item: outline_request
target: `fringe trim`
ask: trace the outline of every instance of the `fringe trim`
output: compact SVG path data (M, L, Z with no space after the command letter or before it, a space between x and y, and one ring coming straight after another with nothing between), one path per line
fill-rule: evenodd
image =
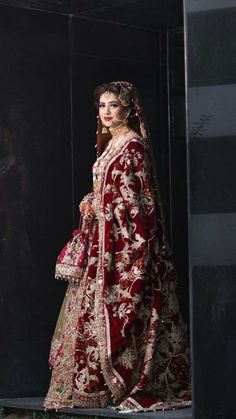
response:
M56 267L55 273L55 277L56 279L72 281L77 283L80 282L83 277L83 275L85 271L85 269L83 269L72 266L61 264L57 264Z

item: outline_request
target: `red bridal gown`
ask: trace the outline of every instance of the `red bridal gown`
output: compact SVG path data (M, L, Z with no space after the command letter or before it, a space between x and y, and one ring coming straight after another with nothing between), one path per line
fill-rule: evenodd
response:
M189 348L176 294L176 272L172 262L169 248L166 240L159 196L155 188L148 146L134 131L129 130L123 134L117 146L112 146L112 140L103 153L97 160L93 167L94 181L94 192L84 198L91 202L96 215L91 219L87 266L80 283L70 281L51 346L50 363L52 370L51 384L44 404L47 409L58 409L64 407L100 407L111 406L121 409L144 410L152 410L186 406L190 404L189 373Z

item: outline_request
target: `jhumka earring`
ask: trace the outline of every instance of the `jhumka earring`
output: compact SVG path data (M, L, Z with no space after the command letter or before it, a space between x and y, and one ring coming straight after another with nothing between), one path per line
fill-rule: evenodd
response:
M103 124L102 128L102 132L101 130L102 134L105 134L109 132L107 128L107 126L106 128Z
M102 127L101 133L103 134L107 134L109 131L103 124ZM99 127L99 122L101 122L99 115L97 115L97 119L98 127ZM97 130L97 134L99 129L99 128Z

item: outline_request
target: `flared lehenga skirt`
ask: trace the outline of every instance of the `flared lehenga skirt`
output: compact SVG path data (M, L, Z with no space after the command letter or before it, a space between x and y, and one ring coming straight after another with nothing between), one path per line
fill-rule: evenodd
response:
M167 348L168 355L161 353L161 347L155 353L154 363L158 364L158 357L166 357L166 361L158 368L153 369L152 376L146 386L137 387L138 375L135 382L118 400L106 377L107 372L103 370L101 366L99 338L99 329L103 320L98 318L95 309L95 295L97 287L97 281L101 281L97 271L98 261L98 231L96 227L87 268L80 283L69 283L52 341L49 362L52 368L52 374L50 386L44 403L45 409L59 409L65 407L84 407L89 408L113 406L119 409L146 410L155 410L190 406L189 373L189 357L184 326L180 320L174 330L168 330L172 340L178 341L179 352L174 354ZM132 356L129 352L124 350L122 361L129 375L129 367L131 373ZM160 323L160 328L165 327L164 323ZM138 371L142 371L142 366L139 365ZM173 346L170 341L167 345ZM158 349L158 338L156 344ZM140 363L142 359L140 354Z

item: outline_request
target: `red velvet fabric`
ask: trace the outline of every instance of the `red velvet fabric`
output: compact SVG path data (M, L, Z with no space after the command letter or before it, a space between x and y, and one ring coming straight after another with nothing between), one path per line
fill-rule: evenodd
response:
M128 133L120 147L112 149L108 147L94 165L94 194L91 203L96 215L90 221L92 234L88 250L88 266L79 284L70 283L52 344L50 359L53 370L51 383L45 403L46 408L59 408L67 406L102 407L112 405L120 409L151 410L190 405L189 349L185 330L179 310L176 273L166 239L160 199L154 180L148 147L138 135Z

